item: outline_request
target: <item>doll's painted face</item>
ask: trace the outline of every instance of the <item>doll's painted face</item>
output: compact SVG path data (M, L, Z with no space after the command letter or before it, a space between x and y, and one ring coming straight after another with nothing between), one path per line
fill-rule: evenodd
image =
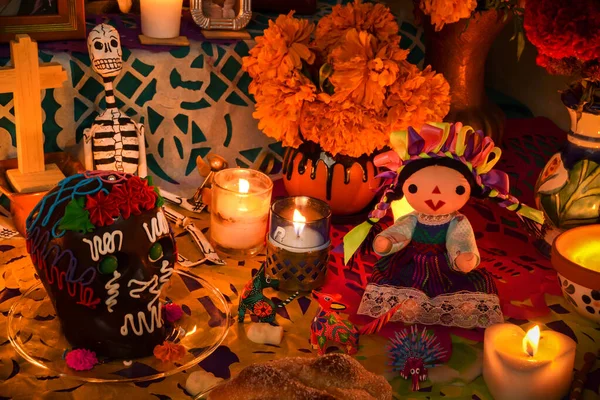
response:
M402 189L407 201L412 207L417 212L430 215L445 215L459 210L465 205L470 197L471 189L468 181L461 173L453 169L444 166L436 165L432 165L419 170L410 176L404 183Z

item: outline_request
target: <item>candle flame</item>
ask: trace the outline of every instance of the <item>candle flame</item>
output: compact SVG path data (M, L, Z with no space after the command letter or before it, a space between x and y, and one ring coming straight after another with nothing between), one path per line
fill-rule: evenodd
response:
M540 329L538 325L535 326L528 331L523 339L523 349L529 356L533 357L537 353L540 337Z
M294 230L297 236L300 236L305 226L306 218L296 209L294 209L293 218L293 220Z
M248 180L244 179L239 179L239 184L238 182L239 188L239 192L242 193L248 193L250 188L250 185Z

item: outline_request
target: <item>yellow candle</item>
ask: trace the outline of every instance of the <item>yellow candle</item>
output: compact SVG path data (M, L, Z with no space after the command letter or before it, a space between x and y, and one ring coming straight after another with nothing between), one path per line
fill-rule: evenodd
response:
M141 29L143 34L148 37L155 38L174 38L179 36L180 32L180 24L182 12L182 8L183 0L141 0L140 4L141 18Z
M484 342L483 376L489 390L495 400L559 400L568 392L572 379L576 345L574 341L565 335L552 331L544 331L540 333L539 327L535 327L526 334L520 327L512 324L497 324L486 328Z

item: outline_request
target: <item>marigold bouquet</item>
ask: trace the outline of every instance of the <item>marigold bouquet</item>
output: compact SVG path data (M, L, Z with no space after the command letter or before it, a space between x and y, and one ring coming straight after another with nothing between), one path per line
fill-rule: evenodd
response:
M528 38L536 47L538 51L536 62L550 73L560 75L573 75L577 79L571 86L566 97L576 97L574 104L566 104L575 107L580 113L585 107L586 111L600 112L598 105L600 101L600 3L596 0L528 0L525 16L525 28Z
M267 135L283 142L284 146L297 147L305 141L315 142L326 152L356 157L373 152L386 146L391 131L405 129L409 126L420 126L429 121L441 121L448 112L450 104L449 85L441 74L437 74L428 67L422 71L406 60L409 51L401 49L397 23L388 8L380 4L362 3L358 0L344 6L335 6L331 14L322 18L316 27L310 21L294 18L293 13L279 16L275 21L271 21L263 36L256 38L257 44L243 60L243 67L253 79L249 89L257 101L254 115L259 121L259 128Z

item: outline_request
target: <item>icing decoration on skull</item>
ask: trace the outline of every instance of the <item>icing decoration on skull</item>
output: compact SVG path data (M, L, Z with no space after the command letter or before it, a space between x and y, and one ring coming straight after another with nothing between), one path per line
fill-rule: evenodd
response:
M89 349L102 356L118 358L132 358L152 354L154 347L166 339L171 324L163 318L159 299L162 288L171 276L176 258L176 246L172 232L161 208L163 200L149 178L144 179L125 173L99 171L92 171L66 178L40 201L27 219L27 247L36 270L56 310L64 335L73 347Z
M394 371L399 371L401 377L412 381L411 389L417 392L420 388L420 382L424 382L428 376L427 368L430 368L441 361L447 354L447 350L443 348L435 335L427 332L425 328L420 332L414 324L408 329L404 329L399 332L395 332L395 336L391 339L388 348L388 354L391 359L390 365L392 365Z
M122 53L120 36L117 30L112 26L105 24L100 24L93 29L88 36L87 44L93 70L103 77L113 77L118 75L122 68Z

